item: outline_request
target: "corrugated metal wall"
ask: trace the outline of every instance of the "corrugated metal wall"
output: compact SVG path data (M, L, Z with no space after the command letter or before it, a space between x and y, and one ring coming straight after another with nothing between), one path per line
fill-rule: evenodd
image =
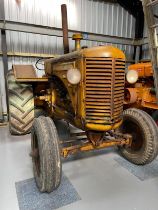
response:
M75 30L104 34L120 36L127 37L133 37L134 27L134 20L132 16L125 10L117 4L112 4L99 0L38 0L21 0L21 5L19 8L15 0L5 0L5 11L7 20L17 21L35 24L49 26L57 27L61 27L61 12L60 5L63 3L67 3L68 13L69 28Z
M149 59L150 57L149 52L149 48L148 44L146 44L142 46L142 51L143 49L142 54L142 59ZM144 38L148 36L147 32L147 28L145 23L144 25L144 31L143 36Z
M107 3L101 0L33 0L22 0L20 6L18 6L15 0L5 0L5 10L6 20L16 21L47 26L57 27L61 27L61 11L60 5L66 2L68 10L68 17L69 29L102 34L118 36L123 37L134 38L135 19L125 10L117 4ZM39 53L56 54L63 54L63 49L62 38L58 37L52 37L43 35L39 35L17 32L7 31L7 35L8 51L15 52ZM36 60L35 58L30 58L10 57L9 60L9 69L13 63L30 63L34 64ZM128 59L132 59L133 50L133 46L118 45L114 45L119 48L125 52ZM82 45L86 45L89 47L97 45L107 45L107 43L103 43L90 41L82 41ZM74 41L70 40L70 50L74 49ZM108 43L109 45L113 43Z
M17 21L41 25L56 27L61 27L61 12L60 6L63 2L67 4L68 11L68 15L69 29L109 35L132 38L134 35L135 19L125 10L117 4L112 4L99 0L45 0L22 0L20 8L14 0L6 0L5 5L6 19L8 20ZM7 32L8 50L10 51L27 52L50 53L55 53L59 54L63 53L62 39L58 37L52 37L37 35L15 32ZM129 46L116 46L127 52L128 57L129 59L131 52L132 48ZM81 44L91 46L102 44L106 44L94 42L84 41ZM74 47L74 41L70 41L71 51Z

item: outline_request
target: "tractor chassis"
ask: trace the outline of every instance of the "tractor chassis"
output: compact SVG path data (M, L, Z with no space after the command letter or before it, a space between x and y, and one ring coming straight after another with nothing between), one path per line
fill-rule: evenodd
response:
M117 146L124 146L128 147L131 145L132 139L131 135L127 134L121 134L110 132L109 131L108 135L105 135L103 140L97 145L95 145L90 141L87 139L82 139L66 141L60 141L61 148L61 156L65 158L67 158L69 154L70 155L74 154L78 152L84 152L94 150L103 149L108 147ZM38 151L39 150L35 149L31 152L30 156L31 156L35 158L39 156ZM83 133L76 133L76 136L81 135L83 135Z
M100 142L96 145L91 141L87 139L80 139L75 141L73 140L71 141L61 142L61 148L62 146L61 152L61 156L63 156L65 158L69 155L73 154L77 152L82 152L94 150L102 149L113 146L127 146L127 147L131 145L132 139L131 135L127 134L121 134L112 132L108 132ZM77 134L76 134L77 136L79 135Z

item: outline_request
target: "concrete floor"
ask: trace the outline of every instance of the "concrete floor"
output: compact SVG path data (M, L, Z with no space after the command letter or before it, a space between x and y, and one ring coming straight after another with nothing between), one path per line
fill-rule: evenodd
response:
M82 199L81 200L61 208L59 210L95 210L99 209L110 210L158 210L158 178L150 179L146 181L141 181L124 168L122 167L113 159L117 154L108 149L98 154L81 155L73 160L64 161L63 166L63 170L66 176L67 176L78 192ZM15 187L15 182L27 179L33 177L31 158L29 157L30 147L30 135L18 137L10 136L7 127L0 128L0 210L19 210Z

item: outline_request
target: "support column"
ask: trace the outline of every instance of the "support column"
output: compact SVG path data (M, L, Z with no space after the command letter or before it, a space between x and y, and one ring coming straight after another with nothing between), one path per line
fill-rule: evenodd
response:
M8 96L7 86L7 82L6 78L8 71L8 63L7 48L6 33L6 32L3 28L1 31L1 39L2 53L3 65L4 69L4 73L5 87L6 96L7 112L8 110L8 99L7 94ZM5 5L4 0L0 0L0 20L6 21L5 20Z

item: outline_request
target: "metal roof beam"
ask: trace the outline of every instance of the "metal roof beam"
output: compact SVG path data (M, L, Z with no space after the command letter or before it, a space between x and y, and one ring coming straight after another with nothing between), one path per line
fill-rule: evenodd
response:
M4 21L0 20L0 29L12 31L15 31L28 33L39 34L44 35L61 37L63 36L61 27L59 28L44 26L31 24L18 22L8 21ZM107 35L101 34L90 33L81 31L77 31L69 30L68 37L71 38L74 33L81 33L83 34L83 38L84 40L101 42L117 44L128 45L139 45L139 41L134 40L131 38L120 37Z

